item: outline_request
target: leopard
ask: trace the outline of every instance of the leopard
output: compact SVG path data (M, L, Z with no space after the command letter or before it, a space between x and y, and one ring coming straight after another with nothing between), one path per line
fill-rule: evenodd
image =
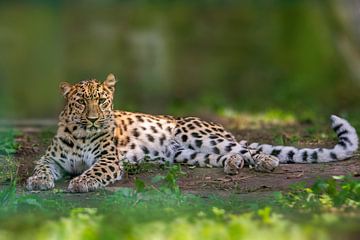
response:
M105 187L123 178L126 164L136 165L145 162L151 162L157 164L182 164L200 167L212 167L223 168L224 173L230 175L239 174L245 165L259 172L273 172L280 164L305 163L320 163L344 160L353 156L358 147L358 136L354 127L346 120L335 115L331 115L332 127L337 135L338 140L335 146L331 148L299 148L292 146L276 146L268 144L249 143L245 140L238 141L235 137L220 124L209 121L205 121L197 117L177 117L166 115L154 115L142 113L114 110L114 99L115 87L117 80L113 74L109 74L103 82L93 79L84 80L74 84L63 82L59 86L65 101L64 107L60 114L56 133L43 156L36 162L33 174L26 181L25 186L28 191L40 191L55 188L55 182L67 175L74 176L68 184L67 191L75 193L91 192Z

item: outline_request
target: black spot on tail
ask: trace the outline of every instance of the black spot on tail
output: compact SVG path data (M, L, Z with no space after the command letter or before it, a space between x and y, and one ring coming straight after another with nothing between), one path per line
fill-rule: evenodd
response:
M338 160L338 159L337 155L333 152L330 152L330 157L334 160Z
M293 152L292 150L288 152L287 157L288 155L288 159L287 163L295 163L294 159L293 158L295 154L294 151Z
M334 125L333 129L336 133L343 125L344 124L339 124L335 126Z
M349 143L350 146L354 145L353 144L349 139L348 137L340 137L339 140L345 142Z
M276 157L281 153L281 149L273 149L271 153L269 154L275 156Z
M345 142L343 141L340 141L339 140L338 145L342 146L345 150L347 147L347 146Z
M318 160L318 155L316 151L314 151L311 155L312 162L317 162Z
M348 134L349 133L348 130L344 130L340 132L336 135L339 137L340 137L345 134Z
M305 162L307 161L308 155L307 151L304 151L302 155L302 161Z

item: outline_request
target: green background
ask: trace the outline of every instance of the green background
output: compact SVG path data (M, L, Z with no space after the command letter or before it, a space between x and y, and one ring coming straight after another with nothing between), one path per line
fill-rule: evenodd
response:
M270 109L279 109L292 112L314 111L324 113L350 112L357 109L360 98L359 53L359 41L355 31L356 25L351 20L351 8L344 8L344 4L334 1L272 1L62 1L0 2L0 118L40 118L57 117L63 101L58 89L60 81L75 82L90 78L104 79L108 73L113 72L118 78L115 104L116 108L157 113L180 114L206 110L217 110L223 108L260 112Z

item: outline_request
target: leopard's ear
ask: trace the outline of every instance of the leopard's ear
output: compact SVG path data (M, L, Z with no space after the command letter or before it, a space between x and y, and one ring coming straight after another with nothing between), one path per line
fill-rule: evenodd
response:
M69 92L71 90L72 86L70 83L65 82L61 82L60 84L60 88L61 92L63 95L64 96L66 96Z
M115 87L116 81L115 76L111 73L109 74L108 75L105 81L104 80L104 85L109 88L113 93L115 89Z

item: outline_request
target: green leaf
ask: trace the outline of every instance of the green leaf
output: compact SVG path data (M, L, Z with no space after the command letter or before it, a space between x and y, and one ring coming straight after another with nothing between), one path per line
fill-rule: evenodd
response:
M145 189L145 185L144 181L143 181L140 179L136 178L135 181L135 187L137 192L143 192Z

